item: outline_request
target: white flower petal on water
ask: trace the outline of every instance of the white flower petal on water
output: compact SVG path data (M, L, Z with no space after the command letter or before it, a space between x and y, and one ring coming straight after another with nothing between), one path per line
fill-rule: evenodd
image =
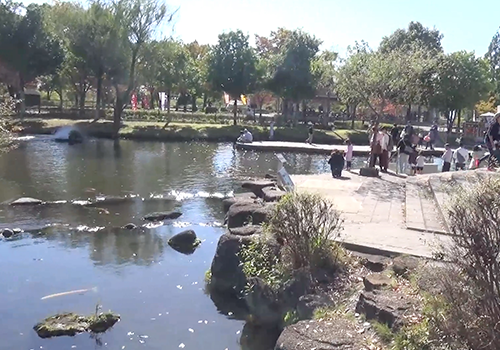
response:
M146 343L145 342L144 340L140 339L139 338L139 342L142 344Z
M208 324L208 321L206 320L203 322L206 324Z
M141 335L138 337L146 339L150 337L147 335Z
M182 342L179 346L179 348L184 348L185 346L184 342L183 344Z
M188 332L194 333L194 330L191 328L187 329L190 331Z
M181 285L177 285L176 287L181 290L182 290L182 286Z
M199 320L198 322L199 324L203 323L203 320Z
M127 335L130 336L134 335L134 332L128 332Z
M235 333L238 335L242 332L240 330Z

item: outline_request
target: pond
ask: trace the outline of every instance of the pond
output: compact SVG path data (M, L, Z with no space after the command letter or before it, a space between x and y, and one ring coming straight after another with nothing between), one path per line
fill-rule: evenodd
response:
M249 177L275 173L279 162L273 154L236 151L231 144L135 142L131 141L90 140L83 144L71 146L54 142L50 137L36 137L20 144L18 148L0 156L0 202L26 196L48 201L73 201L98 196L137 196L133 201L91 208L64 203L34 207L0 207L0 228L22 228L25 232L15 239L0 238L0 253L2 264L0 275L0 349L175 349L240 349L240 339L244 324L227 311L219 312L204 288L204 277L211 264L218 240L224 231L221 198L240 190L240 182ZM64 311L92 314L100 304L104 312L110 309L120 314L122 318L111 330L95 338L87 334L41 340L32 329L35 323L50 315ZM316 173L329 171L325 156L286 154L289 173ZM142 217L150 211L180 210L184 215L162 225L151 225L142 233L115 229L128 223L143 225ZM193 255L180 254L169 247L167 241L172 235L186 229L193 229L203 242ZM41 300L43 296L80 289L91 289L86 293L67 295Z

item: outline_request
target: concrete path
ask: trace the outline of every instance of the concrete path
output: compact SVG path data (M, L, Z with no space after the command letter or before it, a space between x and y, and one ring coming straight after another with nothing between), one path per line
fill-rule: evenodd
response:
M347 147L346 145L339 145L313 144L294 142L270 141L256 141L251 143L236 143L236 147L240 149L260 151L277 152L294 152L318 154L330 154L334 148L335 149L346 151ZM353 154L356 156L364 156L370 154L370 146L354 145L353 150ZM423 154L426 156L440 156L444 153L444 148L437 148L434 150L423 150Z
M354 173L343 172L344 179L333 179L330 174L312 175L293 175L292 178L298 191L305 191L320 194L331 200L342 213L345 221L344 230L339 240L359 251L370 253L399 253L432 258L435 252L439 252L439 246L450 244L450 236L437 233L406 229L405 200L406 180L390 174L384 174L379 178L362 177ZM419 209L435 211L435 208Z

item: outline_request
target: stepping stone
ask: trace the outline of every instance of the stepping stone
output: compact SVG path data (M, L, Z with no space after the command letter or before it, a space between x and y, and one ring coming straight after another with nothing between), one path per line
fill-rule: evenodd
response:
M377 290L382 289L389 287L392 283L392 279L387 276L383 274L379 273L375 273L364 277L363 281L365 288L366 291L371 291L377 289Z

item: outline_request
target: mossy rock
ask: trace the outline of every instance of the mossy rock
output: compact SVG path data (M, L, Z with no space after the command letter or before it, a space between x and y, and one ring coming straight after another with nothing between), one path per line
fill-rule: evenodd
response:
M88 317L79 315L74 313L63 313L48 317L34 326L34 329L40 338L47 338L59 336L73 336L79 333L86 332L93 332L97 333L104 332L113 326L117 322L120 320L120 316L109 312L96 315L88 316Z

